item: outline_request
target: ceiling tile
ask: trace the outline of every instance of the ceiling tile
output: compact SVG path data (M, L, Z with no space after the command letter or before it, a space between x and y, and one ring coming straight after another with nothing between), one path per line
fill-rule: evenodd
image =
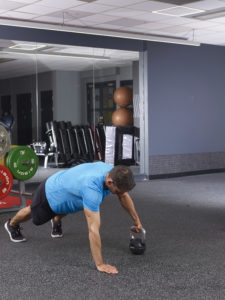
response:
M17 2L25 4L30 4L38 1L40 0L14 0L16 1L12 0L7 0L11 2L12 1L13 2Z
M137 20L129 18L119 18L121 19L117 19L113 21L108 22L108 24L110 24L122 26L135 26L145 23L145 21Z
M211 31L218 32L225 32L225 24L220 24L222 25L213 25L212 27L212 25L208 28L207 29Z
M16 11L23 12L32 13L42 15L46 15L59 10L60 9L56 8L44 6L37 4L31 4L33 5L28 5L18 9L16 9Z
M164 18L163 22L167 24L178 25L188 24L188 23L192 22L192 19L184 17L172 17L168 16Z
M89 27L96 24L97 23L94 23L88 20L79 19L77 20L78 19L72 20L71 20L65 23L69 25L80 26L84 27L87 26Z
M217 18L209 20L208 21L215 24L215 23L218 24L223 23L221 24L225 23L225 17L219 17L221 18Z
M24 6L24 4L22 3L16 2L14 1L0 0L0 9L5 10L11 10Z
M77 0L42 0L37 3L40 5L51 7L66 9L81 5L85 4L84 3L84 2Z
M110 23L110 21L117 20L118 20L118 17L109 16L105 15L98 14L94 14L94 15L87 17L82 18L81 20L84 21L86 20L91 22L100 24L101 23Z
M89 3L91 4L84 4L78 7L75 7L74 10L86 11L94 13L98 13L109 10L114 9L114 7L112 6L106 5L108 6L104 5L101 5L93 3Z
M147 23L136 26L135 28L144 29L142 30L147 29L153 29L151 30L158 29L162 29L170 26L167 25L167 24L155 22L156 23L152 22L149 22L151 23Z
M122 26L112 24L104 23L104 29L114 30L118 30L122 28Z
M68 11L60 11L49 14L47 15L54 18L58 18L62 20L69 20L78 19L84 17L86 17L92 15L92 14L88 12L78 11L66 10Z
M133 17L146 13L142 11L136 11L132 9L123 8L119 8L117 9L113 9L109 11L108 10L106 14L109 15L121 17L132 17L133 15Z
M167 32L172 33L186 33L190 32L190 28L188 28L184 26L178 26L180 27L176 26L172 26L164 28L163 27L163 31L167 33Z
M134 17L135 19L139 19L144 20L148 22L155 21L160 21L165 20L170 18L172 17L162 15L149 12L147 13L141 14L139 17L139 15ZM173 18L174 20L174 17Z
M124 1L118 0L113 0L110 4L111 4L118 7L124 7L128 5L136 4L140 3L140 0L122 0ZM103 4L108 5L109 3L109 0L98 0L94 3L99 4ZM144 3L144 0L143 1Z
M223 2L219 0L204 0L200 1L193 3L188 4L190 5L185 5L192 8L202 9L204 10L208 10L215 9L225 7L225 2Z
M193 21L195 22L191 22L187 24L185 24L186 27L190 27L195 29L200 28L204 28L211 27L212 25L212 23L207 21Z
M174 7L174 5L163 3L155 1L146 1L135 5L128 6L129 9L137 10L150 11L150 12L152 11Z
M58 19L54 17L48 16L38 16L40 17L36 17L32 20L37 21L44 22L53 23L57 23L61 24L63 23L61 18L58 18Z
M38 15L32 14L24 13L13 11L8 11L5 13L0 15L2 16L10 18L23 19L32 19L36 17Z

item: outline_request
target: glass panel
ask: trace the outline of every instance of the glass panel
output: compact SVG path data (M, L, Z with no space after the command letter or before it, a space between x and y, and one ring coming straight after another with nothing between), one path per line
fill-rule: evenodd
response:
M112 119L112 117L113 111L108 111L104 110L103 113L103 115L105 123L109 123L107 124L111 123Z
M110 87L111 86L105 86L107 87L103 87L103 109L108 109L106 108L113 109L114 109L115 105L113 97L113 94L115 90L115 87L114 86Z
M80 139L83 135L87 134L86 129L91 127L93 131L93 139L92 144L97 145L96 134L94 127L99 125L110 126L120 126L112 122L112 115L120 110L120 105L114 97L114 93L121 87L133 88L131 94L134 102L124 108L124 113L116 119L123 122L122 126L135 126L140 132L139 99L139 53L135 52L106 49L47 44L35 43L33 50L11 49L13 53L3 55L7 58L16 60L2 64L0 74L10 74L11 69L16 80L2 81L1 90L2 103L11 102L12 112L21 123L26 125L32 133L22 134L35 142L46 142L48 151L53 152L60 148L59 152L65 151L59 160L74 163L77 157L92 161L103 158L97 155L98 150L94 149L95 153L91 157L87 154L90 149L90 144L80 140L80 149L77 156L71 150L70 141L64 130L72 128L79 128ZM62 131L54 136L55 141L51 140L47 132L56 125ZM18 109L26 112L23 117L27 122L22 122L18 117ZM15 143L21 143L19 132L15 128ZM133 164L139 165L140 159L137 154ZM134 144L138 150L138 137ZM3 103L0 109L7 110ZM14 46L16 42L10 41ZM4 86L8 86L8 91ZM85 52L85 60L83 56Z
M33 108L33 104L35 107L36 93L36 82L35 78L36 68L36 59L35 54L18 49L19 45L24 44L30 44L26 42L6 40L0 40L1 56L0 60L1 64L0 73L0 114L2 121L6 122L11 120L8 124L8 129L11 136L11 143L19 145L27 145L33 142L31 141L36 138L35 123L36 112Z

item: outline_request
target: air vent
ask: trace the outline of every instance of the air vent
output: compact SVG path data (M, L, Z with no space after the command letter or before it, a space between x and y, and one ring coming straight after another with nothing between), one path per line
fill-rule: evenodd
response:
M12 61L16 60L15 59L7 58L0 58L0 64Z
M176 5L184 5L196 2L199 2L199 0L155 0L156 2L160 2Z

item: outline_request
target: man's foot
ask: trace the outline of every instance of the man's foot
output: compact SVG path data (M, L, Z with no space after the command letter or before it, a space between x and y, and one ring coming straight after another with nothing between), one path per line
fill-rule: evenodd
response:
M61 221L57 222L55 222L52 218L51 220L52 228L51 237L54 238L58 238L63 237L62 230L62 226Z
M5 224L4 226L9 235L11 241L14 242L25 242L26 240L26 239L21 233L21 229L22 229L19 225L13 226L10 225L10 218Z

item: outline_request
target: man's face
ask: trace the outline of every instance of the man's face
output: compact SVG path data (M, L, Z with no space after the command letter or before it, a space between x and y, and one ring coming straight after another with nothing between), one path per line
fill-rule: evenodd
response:
M112 184L109 185L108 188L111 192L113 194L118 194L116 195L122 194L125 192L121 190L117 187L117 186L112 183Z
M109 180L106 184L106 186L110 191L112 194L121 195L125 193L126 192L120 189L114 184L112 180Z

